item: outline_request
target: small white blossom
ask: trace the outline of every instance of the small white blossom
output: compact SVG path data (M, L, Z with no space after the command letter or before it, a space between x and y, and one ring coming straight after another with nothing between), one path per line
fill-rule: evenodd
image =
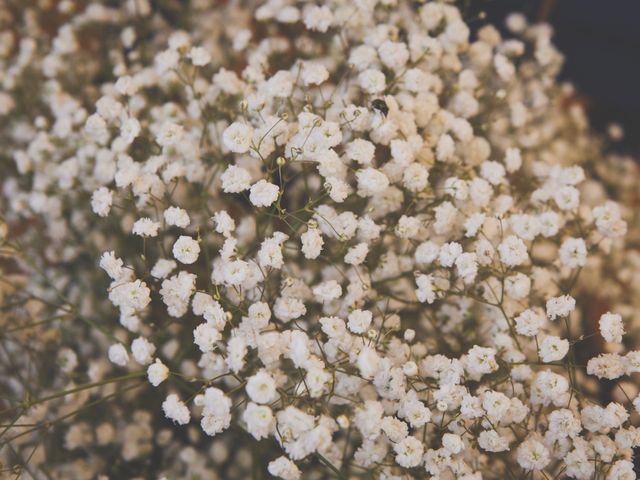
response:
M498 246L498 250L501 259L504 264L511 267L520 265L524 263L528 260L528 255L526 246L520 238L512 235L508 237Z
M558 361L565 357L565 356L569 350L569 344L568 340L553 336L546 336L540 344L539 351L540 358L544 362L553 362Z
M161 405L166 417L179 425L184 425L190 422L190 413L188 407L179 398L176 394L169 394Z
M360 85L367 93L372 94L376 94L382 92L385 88L386 84L386 80L384 75L381 71L374 69L367 69L359 74L359 77L358 77Z
M244 169L234 165L230 165L221 176L223 191L229 193L239 193L250 188L251 184L251 175Z
M272 377L263 370L248 378L246 389L247 393L251 399L253 401L259 404L267 404L276 399L276 384Z
M185 228L189 225L190 221L189 215L184 209L177 207L168 207L164 212L164 216L165 222L169 225L177 226L181 228Z
M568 295L562 295L564 296L550 298L547 302L546 305L547 316L552 320L554 320L559 317L566 317L574 310L576 303L574 298Z
M227 149L235 153L245 153L249 151L253 135L253 130L251 126L239 122L235 122L228 126L223 133L223 142Z
M188 236L180 236L174 244L173 247L173 255L178 261L184 264L192 264L197 261L200 251L200 247L197 241Z
M105 187L101 187L94 191L92 195L91 201L91 205L93 212L102 217L107 216L110 212L113 200L113 195L111 191Z
M169 369L159 360L161 359L156 359L154 363L149 366L147 370L148 379L151 384L156 387L161 383L168 378L169 374Z
M210 63L211 59L211 55L204 48L200 47L192 47L189 52L188 55L192 62L196 66L204 66Z
M123 344L114 344L109 347L108 354L109 360L113 363L119 366L123 367L127 365L129 359L127 351Z
M600 317L599 322L599 327L602 337L608 342L618 343L622 342L622 337L625 333L622 317L618 314L607 312Z
M133 226L132 233L144 237L154 237L158 235L158 231L160 224L151 220L150 218L141 218L135 222Z
M267 207L273 204L277 199L279 194L279 190L278 186L268 182L265 180L260 180L251 187L250 196L250 200L252 204L258 207Z

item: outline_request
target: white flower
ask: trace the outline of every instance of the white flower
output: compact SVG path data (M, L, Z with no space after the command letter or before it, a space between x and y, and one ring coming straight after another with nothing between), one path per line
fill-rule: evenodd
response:
M498 365L495 359L496 353L495 349L486 347L481 347L475 344L468 352L465 366L471 376L479 379L482 375L492 373L498 369Z
M223 274L222 278L224 282L230 285L241 285L246 279L249 272L249 268L248 263L242 260L226 261L223 267Z
M126 144L130 144L139 136L141 129L140 121L133 117L129 117L121 123L120 132L122 138Z
M436 156L437 160L445 162L452 159L455 151L455 144L453 139L449 134L444 134L439 137L436 149Z
M348 158L353 160L363 166L371 165L375 152L375 145L368 140L360 139L355 139L347 144L346 143L345 152Z
M423 303L426 302L430 304L434 302L436 297L434 284L432 275L421 275L416 276L416 283L418 287L416 291L416 295L419 301Z
M228 428L231 420L231 399L226 396L219 388L210 387L205 390L204 395L200 397L199 403L203 406L202 413L201 426L204 432L210 436L214 436Z
M280 232L275 232L273 236L264 240L261 245L260 249L258 252L258 260L261 267L270 267L278 269L282 267L284 263L284 258L282 252L282 243L288 239L288 236L283 234Z
M226 363L233 372L237 373L244 367L245 361L245 356L247 352L247 347L246 342L242 336L233 336L227 343L227 354Z
M540 233L541 227L539 218L535 216L526 214L515 214L510 217L509 222L513 231L521 238L525 240L533 240Z
M200 47L192 47L187 55L195 66L204 66L211 62L211 56L204 48Z
M251 184L251 176L248 171L240 167L234 165L230 165L221 176L222 186L224 192L229 193L239 193L250 188Z
M359 74L358 79L360 85L367 93L372 94L376 94L381 92L385 89L386 85L386 80L384 74L380 70L374 69L367 69Z
M100 259L99 266L114 280L118 280L124 275L123 262L122 260L116 257L113 251L108 252L104 252Z
M307 29L317 31L322 33L326 32L333 22L334 20L333 14L328 6L320 6L312 5L304 10L303 19L305 25Z
M156 136L156 140L159 145L163 147L168 147L176 145L177 143L181 141L184 135L184 130L182 126L169 121L163 123L157 135Z
M394 444L394 450L396 454L395 461L401 466L405 468L411 468L415 467L421 463L424 450L422 442L416 438L409 435L398 443Z
M481 164L480 169L482 177L486 180L493 185L497 185L503 182L505 174L505 169L503 165L498 162L494 161L486 161Z
M507 413L510 407L511 403L507 396L500 392L498 392L489 390L483 393L482 406L486 413L488 418L492 423L499 422Z
M380 171L373 168L367 168L357 172L356 176L358 183L358 194L362 196L372 196L383 192L389 185L389 180L385 174Z
M409 59L409 52L405 43L401 42L394 42L386 39L378 48L378 53L380 58L384 65L394 70L398 71L406 64Z
M546 320L545 316L543 314L531 309L527 309L518 315L515 320L516 322L516 330L518 334L531 337L536 336L544 324Z
M168 71L177 67L180 59L179 55L177 51L170 49L166 49L168 50L163 51L156 55L155 60L155 68L158 75L163 75Z
M102 143L106 143L106 139L104 137L108 135L107 125L105 121L99 114L96 113L89 116L86 121L84 129L87 134L93 139Z
M519 300L527 298L531 290L531 278L524 274L518 272L512 275L511 275L505 279L505 289L508 296L514 299Z
M596 220L596 224L598 231L607 237L613 238L626 234L627 226L625 221L621 219L621 214L620 207L615 203L611 201L607 201L604 205L593 208L592 214Z
M561 210L572 210L576 209L579 203L579 191L575 187L571 186L564 186L554 192L553 197L556 203Z
M553 434L559 438L564 438L568 436L574 438L579 434L582 429L581 421L575 417L573 412L568 409L559 409L553 411L549 416L549 431L553 432Z
M478 270L478 266L477 257L475 253L467 252L463 253L457 257L455 262L457 271L459 276L463 279L464 283L469 284L473 283L476 277Z
M133 96L137 92L139 88L139 83L132 77L128 75L125 75L118 78L114 86L117 92L123 95Z
M267 207L273 204L277 199L279 194L279 190L278 186L268 182L263 179L251 186L250 196L250 200L252 204L258 207Z
M403 175L403 182L405 187L410 191L415 192L419 192L423 190L428 186L429 172L426 167L418 163L413 163L408 166Z
M568 267L573 268L582 267L586 265L587 257L587 249L584 240L580 238L570 238L564 241L559 251L560 260Z
M633 480L636 475L635 465L630 460L621 459L614 463L609 471L607 476L607 480Z
M361 334L366 332L371 324L372 320L372 314L370 311L366 311L358 309L356 309L349 314L348 319L348 323L347 325L350 331L357 334Z
M93 192L91 200L91 205L93 212L102 217L107 216L110 212L113 200L113 194L110 190L105 187L101 187Z
M190 422L190 413L188 407L179 398L176 394L169 394L162 404L162 408L167 418L180 425L184 425Z
M501 259L504 264L511 267L520 265L524 263L528 260L528 255L526 246L521 239L513 235L510 235L498 245L498 250Z
M409 430L406 423L394 417L389 416L382 418L381 428L384 433L388 439L395 443L402 441L402 439L406 438L409 433Z
M367 243L362 242L353 247L351 247L345 255L344 259L345 263L353 265L359 265L363 263L368 253L369 249Z
M458 435L450 433L444 433L442 439L443 447L449 452L454 455L460 453L464 448L464 444L461 437Z
M350 50L348 61L348 64L353 65L357 71L361 71L366 69L368 67L377 62L378 57L377 52L374 48L368 45L362 45L356 46Z
M276 384L273 378L265 371L261 370L249 378L246 385L246 392L253 402L260 404L268 404L275 400L277 395L276 388Z
M265 91L267 95L280 98L288 98L292 93L294 85L295 79L294 75L290 72L285 70L280 70L268 79L265 85Z
M501 436L494 430L483 430L478 437L478 443L480 447L484 450L488 452L500 452L504 451L509 450L509 440L506 438Z
M532 404L542 404L547 405L553 400L558 401L567 391L569 387L569 384L566 378L549 370L545 370L538 373L535 377L532 392Z
M300 299L287 297L278 297L275 303L273 311L276 318L285 322L298 318L306 313L306 308L304 304Z
M533 438L529 438L519 445L517 452L517 460L519 465L526 471L539 471L544 469L548 465L551 460L548 450L541 442Z
M122 367L126 366L129 360L128 354L126 349L123 344L118 343L110 346L108 350L108 357L111 362L117 365Z
M546 305L547 316L552 320L554 320L558 317L565 317L569 315L575 308L576 302L574 298L568 295L562 295L564 296L550 298L547 302Z
M210 352L214 350L216 342L217 342L221 339L221 335L213 323L206 322L197 326L193 331L194 342L203 353Z
M504 162L508 172L513 173L520 169L522 162L521 152L519 148L507 148L505 154Z
M420 264L427 265L431 264L435 259L439 257L441 247L433 241L427 241L422 243L416 248L415 253L415 257L416 261Z
M247 426L248 431L257 441L263 438L267 438L275 426L275 419L272 411L267 405L258 405L252 402L249 402L242 417Z
M177 263L175 261L166 259L159 259L151 270L151 274L154 278L161 279L165 278L177 267Z
M310 228L306 232L301 235L302 251L306 259L313 259L317 258L320 254L324 245L324 241L320 232L317 228Z
M398 221L395 230L399 238L406 239L411 238L415 238L418 234L420 230L421 224L420 219L412 216L402 215Z
M174 257L180 262L184 264L192 264L197 261L200 251L200 247L197 241L189 236L180 236L174 244L172 249Z
M444 244L441 248L438 256L439 262L443 267L449 267L453 266L457 259L462 253L462 246L458 243L452 242Z
M152 362L156 347L144 337L139 337L133 340L131 345L131 349L134 359L139 363L144 365L148 364Z
M251 126L239 122L235 122L225 129L222 137L225 147L232 152L237 153L245 153L249 151L253 135L253 130Z
M110 298L115 305L120 307L129 308L135 311L142 311L150 302L150 290L147 286L146 283L136 279L135 281L119 284L111 290Z
M168 377L169 373L169 369L162 363L160 359L156 359L154 363L150 365L147 369L148 380L153 386L157 386L161 383Z
M169 225L177 226L181 228L185 228L189 225L190 221L189 215L184 209L177 207L168 207L164 212L164 216L165 222Z
M272 475L276 477L280 478L284 480L297 480L301 478L301 473L297 466L290 460L286 456L281 456L268 464L268 472Z
M334 177L330 177L326 179L325 187L329 193L330 198L334 201L338 203L344 202L351 192L351 189L348 183L338 178Z
M546 336L540 344L539 351L540 358L544 362L551 362L558 361L565 357L569 349L569 344L568 340L560 338L556 336Z
M216 226L216 231L222 234L226 237L230 237L235 228L235 221L224 209L215 213L212 219Z
M329 78L329 73L325 66L319 63L313 62L305 62L302 68L302 72L301 77L304 84L308 86L311 85L319 85L325 81Z
M96 103L96 109L98 114L107 121L109 122L113 121L119 117L123 110L123 105L119 102L110 96L105 95L105 96L100 97Z
M608 342L618 343L622 342L622 337L625 333L622 317L618 314L607 312L600 317L599 322L599 327L602 337Z
M155 222L150 219L145 217L140 219L135 222L133 226L132 233L144 237L154 237L158 235L158 230L160 226L159 222Z
M313 288L313 293L318 301L322 303L328 302L335 299L339 298L342 294L342 288L338 282L334 280L330 280L322 283Z
M561 219L557 212L552 211L548 211L539 215L538 219L540 227L540 232L543 236L548 237L552 237L556 235L559 231L561 224Z
M371 379L377 373L380 361L380 358L374 348L368 346L364 346L360 352L357 358L357 366L363 378L367 379Z

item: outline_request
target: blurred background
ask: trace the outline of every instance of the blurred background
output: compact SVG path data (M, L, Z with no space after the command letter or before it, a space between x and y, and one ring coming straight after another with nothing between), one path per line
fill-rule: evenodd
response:
M486 11L488 21L504 29L504 19L509 12L518 11L525 13L531 21L546 21L554 27L554 43L566 57L561 79L571 81L577 88L578 99L589 113L592 125L601 132L606 132L613 122L623 127L625 134L624 138L613 145L614 149L640 158L640 28L637 23L640 18L640 0L524 0L483 0L470 2L475 12Z

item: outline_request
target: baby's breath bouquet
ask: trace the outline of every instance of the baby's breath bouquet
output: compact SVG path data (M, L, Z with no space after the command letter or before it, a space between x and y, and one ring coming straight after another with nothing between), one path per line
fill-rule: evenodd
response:
M562 63L547 25L530 25L522 14L508 16L505 35L491 25L481 26L464 6L452 1L366 0L169 1L25 0L0 7L1 270L0 363L2 384L0 446L3 471L27 478L251 478L514 479L634 479L634 448L640 447L637 330L640 321L637 166L628 159L606 154L607 145L592 133L570 87L556 80Z

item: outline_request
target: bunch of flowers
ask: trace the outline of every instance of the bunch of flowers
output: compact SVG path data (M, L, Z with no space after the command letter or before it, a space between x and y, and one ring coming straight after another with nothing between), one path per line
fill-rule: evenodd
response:
M227 478L243 478L251 470L282 478L520 478L631 479L640 433L635 427L640 397L631 377L640 371L640 353L625 336L640 316L636 286L640 269L633 178L638 169L628 159L604 156L569 88L556 80L563 59L551 43L551 29L514 14L507 19L508 37L488 24L472 34L466 13L452 2L393 0L323 1L316 4L287 0L211 3L193 0L185 13L132 0L119 7L67 0L58 3L55 18L27 9L20 33L5 30L0 100L7 174L2 186L9 232L2 237L15 253L25 288L6 290L9 303L20 298L19 311L30 318L49 315L63 334L54 342L64 375L44 385L42 395L20 403L10 429L7 458L26 458L32 450L14 442L40 434L30 423L61 418L72 410L75 422L61 430L68 453L56 466L58 474L82 478L79 471L91 464L88 477L109 471L106 446L115 444L119 463L160 457L181 459L145 470L147 475L208 475L224 466ZM109 396L115 413L96 422L75 413ZM28 397L30 364L9 372L15 397ZM228 465L234 449L246 454L237 465ZM42 455L42 473L57 460ZM47 405L72 396L74 406ZM20 350L4 350L3 362Z

